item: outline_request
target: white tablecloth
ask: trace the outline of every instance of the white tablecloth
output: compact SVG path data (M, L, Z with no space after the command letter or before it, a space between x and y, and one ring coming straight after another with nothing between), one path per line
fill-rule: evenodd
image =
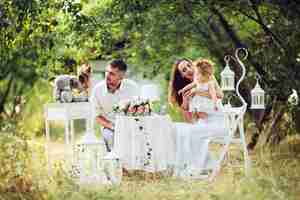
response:
M160 171L165 170L175 162L175 137L173 124L167 116L155 115L153 116L134 117L124 116L117 116L116 123L114 141L114 150L120 157L123 167L130 169L140 169L148 171Z
M159 171L167 169L170 166L175 168L175 176L193 176L202 172L203 169L213 169L216 165L216 158L213 157L208 147L212 140L218 138L223 139L228 136L228 132L225 126L225 120L224 113L218 113L209 116L207 122L200 122L195 124L185 123L175 123L165 116L159 116L133 117L121 116L117 117L116 124L116 129L114 143L114 149L120 157L124 167L128 169L140 169L148 171ZM150 158L149 155L146 153L150 153Z

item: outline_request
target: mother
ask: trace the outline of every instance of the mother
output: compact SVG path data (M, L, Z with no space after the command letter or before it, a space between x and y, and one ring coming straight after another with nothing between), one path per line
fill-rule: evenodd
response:
M188 59L184 58L183 59L177 60L173 66L171 77L169 85L168 98L170 104L175 106L179 106L181 112L184 118L187 122L192 122L192 113L188 111L188 107L190 98L196 94L188 90L185 94L178 94L178 91L193 81L194 70L192 66L192 61ZM223 98L223 93L218 83L214 76L216 90L217 92L217 97L219 98ZM210 95L206 92L201 92L201 94L199 95L210 97Z

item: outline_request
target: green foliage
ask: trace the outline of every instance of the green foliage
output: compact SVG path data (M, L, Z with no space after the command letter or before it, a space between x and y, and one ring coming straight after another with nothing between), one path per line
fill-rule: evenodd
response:
M18 125L22 128L23 134L29 136L29 137L36 136L43 136L45 131L44 118L44 105L46 102L50 102L52 98L52 86L45 80L39 80L33 87L24 94L24 98L27 99L26 105L22 113L22 119L19 123Z
M78 29L74 28L77 22L83 20L77 15L81 8L81 4L76 4L71 1L64 0L58 1L54 0L46 1L32 0L26 1L12 0L5 0L0 2L0 29L1 33L0 38L0 97L0 118L6 120L9 118L14 118L16 105L15 98L23 95L40 79L48 79L60 73L76 73L76 69L77 65L83 58L87 60L89 51L79 48L84 47L84 39L80 43L76 40Z
M44 155L43 146L29 142L18 137L10 135L9 133L1 133L0 142L0 166L1 164L0 173L0 199L43 199L43 194L46 190L45 184L47 181L45 174L45 162Z

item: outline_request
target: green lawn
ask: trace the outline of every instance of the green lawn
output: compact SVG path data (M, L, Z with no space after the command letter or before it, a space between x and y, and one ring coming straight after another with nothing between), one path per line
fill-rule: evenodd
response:
M252 161L252 167L250 176L246 177L244 174L243 168L234 166L229 163L241 163L237 157L233 156L224 164L221 171L217 177L212 183L205 180L185 180L173 177L163 177L156 174L137 172L130 172L129 175L123 177L123 180L120 186L77 186L74 182L58 171L50 182L48 188L47 198L52 199L90 199L150 199L167 199L171 200L176 199L210 199L214 200L221 199L259 199L263 200L268 199L298 199L300 196L300 159L299 150L300 140L297 138L282 145L271 153L267 153L268 151L258 149L250 154ZM58 152L62 145L52 142L51 146Z

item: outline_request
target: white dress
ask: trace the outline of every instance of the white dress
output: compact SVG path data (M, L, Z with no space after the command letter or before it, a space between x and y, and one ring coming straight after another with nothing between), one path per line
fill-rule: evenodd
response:
M203 96L195 95L191 100L189 104L189 111L192 112L204 112L208 113L215 112L214 107L214 103L212 99L205 96ZM197 83L196 87L194 88L196 92L208 92L209 88L209 84L215 84L211 81L210 81L206 83Z

